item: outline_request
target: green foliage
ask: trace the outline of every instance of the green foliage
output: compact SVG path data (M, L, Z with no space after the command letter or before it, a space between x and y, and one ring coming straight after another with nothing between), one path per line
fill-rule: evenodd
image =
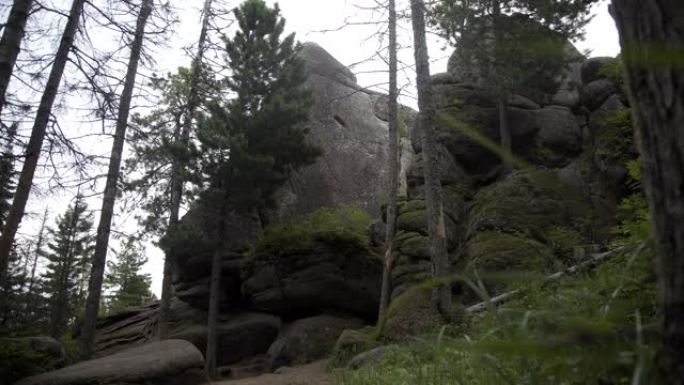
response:
M283 257L304 252L309 252L321 243L334 247L340 254L355 253L360 250L367 254L371 254L369 235L369 230L371 223L371 218L368 214L361 210L349 207L337 209L322 208L302 218L295 219L287 223L271 225L266 228L262 237L254 243L250 252L253 257L260 256Z
M451 339L440 334L437 338L409 343L387 353L377 364L354 371L340 371L337 376L337 383L343 385L420 384L428 385L479 384L629 384L634 373L648 374L648 360L652 355L656 334L652 332L658 316L655 298L655 278L649 261L653 250L631 249L596 270L543 286L533 283L524 288L525 295L507 304L496 312L473 316L471 329L461 338Z
M607 115L603 120L603 126L596 139L596 155L605 161L612 163L625 164L629 161L634 159L637 155L634 139L634 132L631 109L625 109L625 110L613 112Z
M319 150L307 142L302 124L307 121L311 102L310 93L301 87L305 79L302 61L296 54L299 47L295 42L293 33L283 38L285 22L277 5L270 9L263 0L247 0L234 11L239 29L232 38L224 37L228 64L233 72L224 82L237 97L226 103L218 100L209 105L209 116L201 122L198 136L205 156L203 160L203 171L209 178L210 189L205 193L222 200L229 199L235 207L246 211L274 204L272 195L287 179L292 171L312 163L319 154Z
M128 140L131 146L131 155L125 160L125 170L122 174L125 191L136 194L144 213L137 218L144 230L140 233L154 235L166 234L169 218L171 179L174 172L179 180L186 182L197 182L197 149L192 140L185 142L182 138L185 121L190 118L192 127L194 117L187 116L193 73L189 68L179 67L176 73L169 73L164 76L153 75L149 83L152 90L160 95L159 107L146 115L134 114L131 120L130 132ZM197 94L205 95L218 87L205 68L201 68L195 83ZM183 198L189 199L192 192L183 190L187 193ZM173 169L173 164L177 164L177 170ZM204 102L205 96L199 99ZM188 131L187 136L192 136Z
M23 266L25 259L21 257L28 257L22 247L15 244L10 251L8 267L8 271L5 278L0 283L0 336L10 335L14 335L27 329L27 323L35 320L27 320L24 308L28 297L24 290L28 279L26 271Z
M89 273L90 256L93 248L94 238L91 232L93 225L93 218L81 196L77 195L74 204L70 205L65 212L57 218L56 228L49 228L48 233L51 238L48 244L48 250L44 256L48 261L45 271L42 276L43 286L43 292L49 297L51 334L55 338L60 337L64 332L76 313L76 309L80 308L84 303Z
M150 288L151 282L151 278L149 274L141 274L140 269L147 263L147 259L144 255L141 245L133 239L128 239L123 243L122 248L117 254L116 261L108 261L108 266L109 270L105 278L105 287L112 292L108 299L106 306L108 313L114 313L125 308L141 305L152 298L152 294Z
M45 368L46 362L46 356L30 348L29 341L20 341L4 339L0 341L0 385L10 385L23 378L28 376L44 372L50 368Z
M7 138L3 137L3 147L0 153L0 230L2 230L5 221L11 207L11 201L14 194L15 184L14 180L15 174L14 166L13 143L16 135L17 125L15 124L9 126L7 132Z

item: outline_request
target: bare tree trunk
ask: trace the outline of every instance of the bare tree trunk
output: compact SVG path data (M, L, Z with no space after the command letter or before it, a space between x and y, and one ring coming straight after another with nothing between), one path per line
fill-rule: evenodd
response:
M181 132L176 132L174 139L186 148L189 141L195 111L199 103L199 83L210 14L213 0L205 0L203 14L202 26L198 43L198 50L192 64L187 104L187 109ZM171 298L173 294L172 279L172 261L165 257L159 318L158 323L158 338L162 340L168 338L168 322ZM183 194L184 178L181 172L180 160L176 159L172 164L171 181L170 213L169 222L169 232L174 232L179 221L179 212Z
M14 0L12 7L10 11L0 43L0 114L5 104L5 96L21 46L22 41L25 33L25 27L33 4L33 0Z
M512 156L512 142L507 110L508 104L505 97L501 97L498 101L499 129L501 149L503 153L502 159L503 173L505 174L510 172L513 168L510 156Z
M668 378L664 383L676 385L684 384L684 70L681 60L681 54L684 43L684 3L679 0L612 0L611 11L619 31L624 61L634 113L634 123L640 134L644 167L644 185L649 198L655 239L657 245L659 281L662 299L663 313L662 349L658 362Z
M211 379L218 379L216 353L217 355L217 331L218 317L220 302L220 293L222 252L221 247L217 247L212 256L212 265L210 287L209 309L208 316L207 348L205 356L205 369L207 376ZM220 232L221 239L223 236L222 224ZM224 221L221 217L220 222Z
M411 0L412 23L414 38L414 53L416 65L419 110L418 121L423 133L423 156L424 162L423 169L425 182L427 215L431 259L433 267L433 275L437 280L446 278L449 273L449 263L446 245L446 232L442 205L441 184L437 172L437 164L435 124L435 111L432 94L428 51L426 42L425 23L425 6L423 0ZM446 314L451 310L452 298L450 286L443 282L435 288L434 297L437 307L442 314Z
M91 274L89 282L81 340L81 348L80 355L82 359L89 359L93 353L97 321L107 252L114 206L117 190L121 161L132 97L140 58L145 35L144 30L153 6L153 0L143 0L141 6L136 25L135 35L131 45L131 52L120 103L116 125L116 128L110 160L99 223L97 231L95 248L92 263Z
M39 157L54 101L58 91L69 53L73 45L74 38L77 31L85 0L74 0L70 12L68 21L65 27L45 89L41 99L32 130L31 136L27 145L23 167L19 179L10 211L0 239L0 283L3 279L8 267L9 255L13 242L24 212L31 188L33 178Z
M397 17L395 0L389 0L389 102L389 158L389 169L388 202L386 217L385 250L385 262L383 272L378 317L378 324L382 328L386 315L386 311L389 305L391 286L391 273L393 262L393 240L395 233L397 210L397 200L399 165L399 142L398 129L399 125L398 108L397 63Z

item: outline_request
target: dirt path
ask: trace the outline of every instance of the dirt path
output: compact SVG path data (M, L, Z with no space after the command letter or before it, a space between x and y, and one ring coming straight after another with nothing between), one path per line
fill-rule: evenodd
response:
M260 375L260 376L237 380L232 380L216 382L212 385L333 385L334 382L331 376L326 370L326 361L323 360L302 366L290 368L281 368L276 373Z

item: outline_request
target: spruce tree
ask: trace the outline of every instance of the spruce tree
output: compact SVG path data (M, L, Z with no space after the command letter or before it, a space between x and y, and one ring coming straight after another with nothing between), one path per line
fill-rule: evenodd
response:
M14 334L26 330L23 324L24 316L24 291L21 289L25 286L27 279L27 274L23 267L22 258L20 247L16 244L11 248L7 279L0 283L0 336Z
M216 377L216 330L224 230L223 219L230 209L252 214L273 205L273 194L287 179L292 171L312 163L319 154L319 150L306 141L306 131L301 125L308 120L312 100L310 94L302 86L305 79L302 60L296 55L299 47L293 34L283 37L285 22L277 5L270 9L263 0L247 0L234 12L239 29L232 38L224 37L228 62L233 74L224 83L237 97L225 103L216 100L209 106L210 114L201 124L198 134L205 156L202 160L204 175L208 176L208 188L202 196L206 211L216 213L215 249L212 264L206 370L209 376Z
M558 87L559 75L572 56L566 45L568 41L580 37L589 18L590 5L595 0L440 0L435 7L432 22L440 28L441 33L454 43L460 60L458 64L463 70L476 76L477 82L492 99L496 100L499 117L500 145L505 152L511 153L511 136L507 118L508 101L513 93L538 99L556 91ZM504 171L509 171L512 167L507 157L502 157Z
M150 290L151 278L149 274L141 274L140 270L147 260L143 253L143 249L137 241L133 239L128 239L122 244L122 248L117 254L116 261L109 261L108 264L109 271L105 279L105 286L111 293L107 306L107 313L114 313L122 309L140 305L153 298Z
M4 141L0 154L0 233L2 233L3 227L8 213L11 206L11 200L13 196L15 187L15 172L14 165L13 142L14 142L17 128L16 123L8 128L7 132L7 136L2 138Z
M64 214L58 216L55 227L48 229L49 240L45 256L48 262L43 278L43 294L50 298L49 302L50 312L50 334L57 339L62 336L79 306L83 304L84 296L84 278L89 270L89 261L93 246L93 236L91 232L93 227L93 218L81 196L77 195L73 204L68 207Z

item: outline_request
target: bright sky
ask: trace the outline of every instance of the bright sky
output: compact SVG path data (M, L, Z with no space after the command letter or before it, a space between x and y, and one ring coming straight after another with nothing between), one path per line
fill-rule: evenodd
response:
M316 31L327 30L334 30L348 22L354 23L384 20L385 16L381 13L364 10L358 7L370 7L375 5L375 0L279 0L283 16L287 19L287 29L296 33L299 41L315 41L346 66L364 61L372 57L380 45L378 38L373 36L378 27L373 25L361 25L349 26L343 29L323 33ZM158 72L174 71L177 66L188 64L189 60L184 54L182 48L196 42L201 22L199 12L202 6L203 0L171 0L172 4L179 8L180 22L169 42L169 47L156 51L155 57L159 66ZM586 39L575 44L582 51L591 50L591 56L616 56L619 52L618 38L613 21L607 10L607 5L605 1L595 7L595 16L587 28ZM361 86L371 87L377 84L382 90L388 74L382 72L386 68L383 62L376 57L374 61L356 66L352 69L357 73ZM149 261L144 270L153 276L153 291L160 296L163 264L163 255L160 250L151 247L148 251ZM446 61L452 50L433 36L430 48L430 54L433 61L432 73L446 72ZM403 102L410 105L415 105L415 100L411 98L413 74L406 72L401 77L400 83L406 86ZM64 210L72 194L66 194L62 197L56 197L50 207L50 211L54 216ZM400 26L400 45L410 47L411 41L410 24L405 20ZM46 200L32 196L31 206L34 212L42 212ZM412 63L412 54L410 48L400 52L400 59L408 63ZM30 228L38 228L32 219L21 228L25 234L33 233ZM90 209L99 209L100 201L91 204ZM407 0L398 0L399 9L406 5ZM52 225L55 219L51 219L47 224ZM272 4L274 0L266 0Z

